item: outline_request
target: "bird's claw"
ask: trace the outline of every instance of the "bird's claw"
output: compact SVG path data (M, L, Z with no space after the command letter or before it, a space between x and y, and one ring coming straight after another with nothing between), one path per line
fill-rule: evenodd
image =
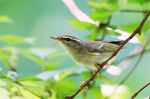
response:
M97 69L101 69L101 63L95 63L95 68Z
M85 83L89 80L88 79L86 80L85 81L81 83L80 88L81 90L86 91L87 91L88 87L84 85L86 84Z
M87 91L88 89L88 87L86 85L85 87L81 85L80 84L80 89L84 91Z

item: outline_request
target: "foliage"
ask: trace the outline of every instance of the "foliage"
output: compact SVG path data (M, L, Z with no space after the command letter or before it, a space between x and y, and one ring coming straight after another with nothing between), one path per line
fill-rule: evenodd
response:
M0 36L0 40L4 45L0 45L0 62L3 66L0 66L0 96L4 99L24 99L22 98L29 99L64 99L65 95L72 94L78 89L81 82L91 76L92 74L88 68L84 67L80 67L68 66L71 68L62 68L59 70L55 68L63 64L62 59L68 56L65 52L60 52L54 47L36 47L34 46L36 42L37 38L33 37L24 37L13 35L6 34ZM150 8L150 0L126 0L125 4L123 0L91 0L87 2L91 8L92 13L88 16L95 21L99 21L101 23L108 23L106 27L100 28L91 23L85 22L80 21L76 19L72 20L69 20L69 22L75 29L80 30L86 30L91 33L85 37L90 40L103 40L111 35L116 36L120 36L121 34L115 32L115 29L119 29L128 32L129 34L133 32L139 24L145 15L145 11L148 11ZM105 98L108 97L111 99L126 99L131 96L131 92L129 88L125 85L120 86L113 97L109 97L113 92L117 83L117 76L119 80L121 73L126 70L121 68L124 68L116 62L112 63L119 67L119 70L122 72L116 76L110 73L103 71L99 74L93 82L89 84L89 88L87 92L83 92L78 95L75 99L99 99L99 97ZM29 65L30 62L34 63L39 69L38 73L31 75L23 76L19 75L19 68L18 64L22 64ZM142 36L137 36L137 37L143 46L146 41L147 36L149 36L150 24L150 17L144 26L142 30ZM14 21L7 16L0 16L0 21L11 25ZM121 63L126 62L126 68L132 64L131 60L134 60L134 56L127 61L127 58L122 60ZM110 17L110 23L108 21ZM26 47L22 47L23 44ZM21 60L27 60L22 62ZM127 62L129 64L127 67ZM106 67L106 71L108 70Z

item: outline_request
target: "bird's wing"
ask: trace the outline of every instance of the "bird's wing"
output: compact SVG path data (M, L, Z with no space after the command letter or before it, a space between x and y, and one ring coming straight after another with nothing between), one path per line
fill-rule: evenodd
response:
M109 42L105 41L84 41L84 45L86 45L86 47L85 47L88 52L95 53L101 53L108 52L112 52L116 51L119 46L121 43L120 43L116 41L107 41Z

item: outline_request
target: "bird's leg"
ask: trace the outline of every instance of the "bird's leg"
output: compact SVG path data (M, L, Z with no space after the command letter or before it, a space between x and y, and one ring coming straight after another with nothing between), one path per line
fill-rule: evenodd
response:
M84 81L83 81L80 86L80 89L84 91L87 91L88 87L86 86L85 85L87 81L88 83L89 79L88 79Z
M94 64L96 69L101 69L102 67L101 68L101 63L98 63L98 62Z

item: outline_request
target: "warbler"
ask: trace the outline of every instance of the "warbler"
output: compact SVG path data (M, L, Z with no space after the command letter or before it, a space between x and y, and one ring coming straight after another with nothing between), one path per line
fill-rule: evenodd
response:
M95 70L99 68L96 64L99 63L101 63L108 59L118 48L122 43L124 41L94 41L86 40L84 41L72 36L68 35L61 35L63 36L53 37L49 37L55 40L59 41L59 43L63 46L70 56L76 63L81 64L82 64L91 68L95 71ZM110 64L114 59L114 58L110 60L108 64Z

